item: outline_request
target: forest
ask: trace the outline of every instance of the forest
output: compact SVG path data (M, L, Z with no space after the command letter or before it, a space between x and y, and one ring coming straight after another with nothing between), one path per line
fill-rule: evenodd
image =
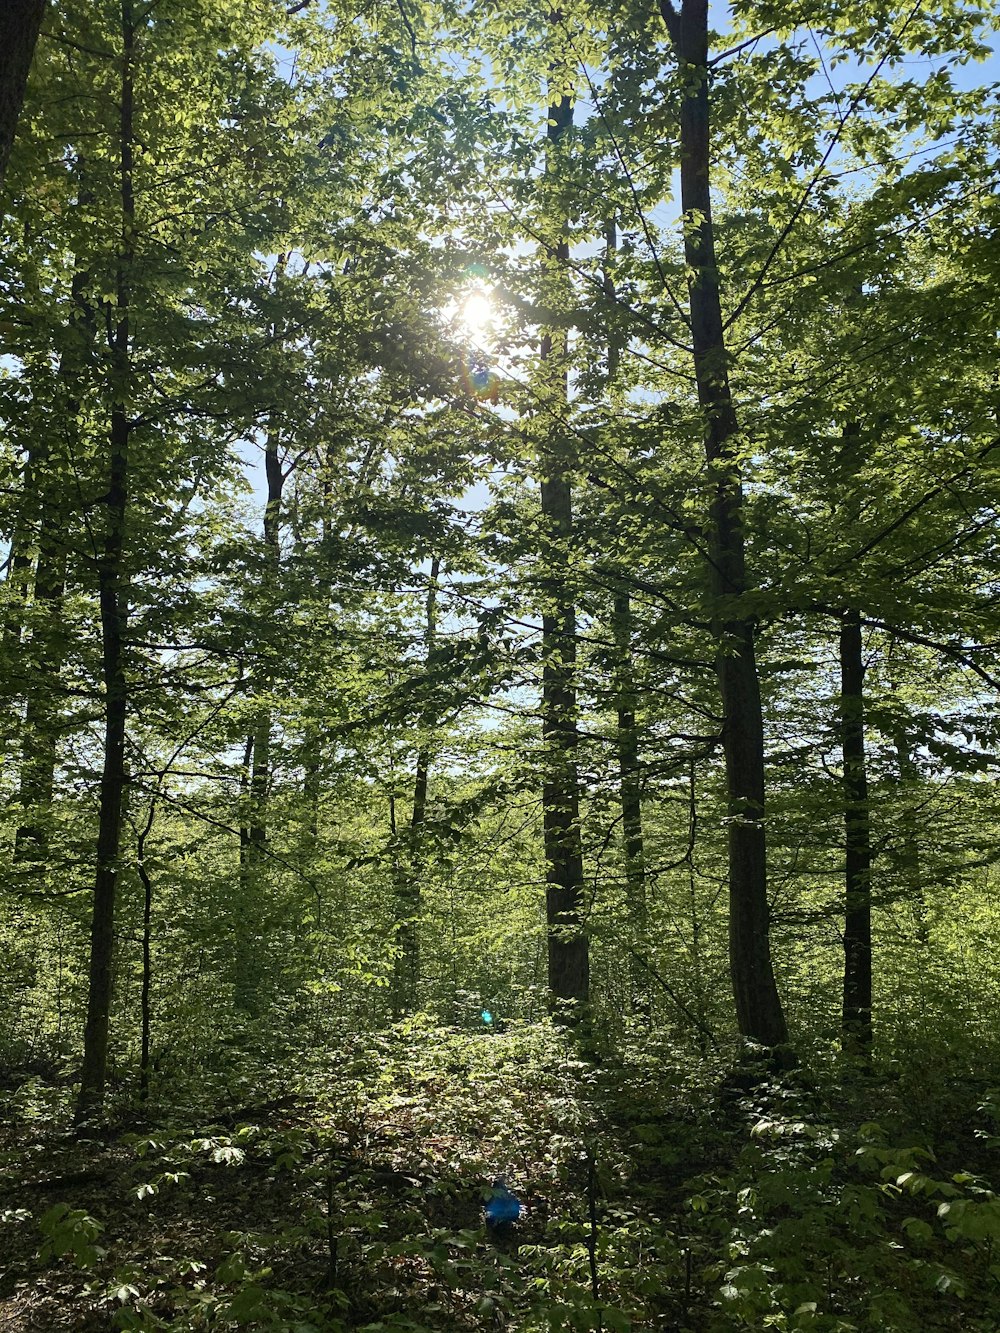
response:
M996 0L549 0L3 0L0 34L0 1330L384 1331L997 1333L1000 1309L1000 144Z

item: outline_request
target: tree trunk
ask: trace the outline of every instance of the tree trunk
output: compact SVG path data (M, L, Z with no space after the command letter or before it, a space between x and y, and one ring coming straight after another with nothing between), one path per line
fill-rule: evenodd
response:
M631 1009L636 1013L649 1014L648 969L645 964L647 939L647 897L642 820L641 788L636 719L636 695L632 659L633 630L631 600L626 586L614 593L612 616L612 634L615 644L615 687L617 720L617 744L627 907L630 938L629 971ZM617 224L612 216L605 223L605 267L603 279L603 292L608 305L606 391L611 389L620 364L621 346L614 326L614 308L617 296L612 274L612 259L617 246Z
M773 973L770 948L765 827L763 724L753 621L739 606L747 587L742 510L742 478L734 442L739 428L729 382L712 219L708 47L708 0L683 0L679 13L669 0L661 0L661 10L681 67L685 90L680 112L681 192L695 378L705 423L704 452L714 487L709 518L709 553L714 600L713 629L717 642L716 667L721 696L729 826L730 963L739 1033L769 1048L787 1041L786 1024Z
M262 923L263 902L260 890L261 863L268 838L268 809L271 780L271 749L272 715L267 696L272 682L267 650L254 668L255 691L266 696L259 702L253 733L247 740L246 761L250 766L245 836L241 827L241 900L236 942L234 1001L238 1008L253 1017L260 1012L260 951L258 945ZM285 477L281 465L277 430L273 425L266 436L264 461L267 490L263 527L265 612L270 613L276 604L280 557L281 504Z
M919 772L905 728L899 727L893 731L893 743L896 756L899 787L905 803L901 814L902 828L902 856L903 878L909 894L908 900L914 915L917 938L922 945L929 943L930 929L918 832L917 817L913 802L919 789Z
M114 946L114 925L123 800L126 779L125 744L128 692L125 664L125 639L128 621L128 587L124 564L124 542L128 497L130 424L125 401L120 399L111 409L109 486L105 497L106 529L98 569L105 710L104 761L100 789L98 842L90 953L88 1004L77 1118L82 1121L102 1109L106 1081ZM123 46L120 115L120 187L121 233L115 306L108 311L109 323L114 319L111 350L115 382L125 387L131 374L129 308L135 213L133 186L133 87L134 31L130 0L123 0L121 15Z
M930 932L916 809L914 802L918 800L920 777L919 769L914 757L912 740L903 721L893 725L892 738L896 758L897 784L901 805L902 846L900 858L903 883L908 893L907 900L913 913L918 942L924 946L929 942ZM890 695L899 697L899 685L893 670L895 644L890 642L888 657L889 668L888 685Z
M277 430L272 428L268 433L265 446L265 474L267 485L267 497L263 522L264 570L265 587L268 593L267 608L271 610L276 596L280 561L280 533L282 497L285 477L280 462ZM270 781L271 713L270 706L266 704L259 709L254 735L253 764L250 785L251 813L249 835L250 847L258 847L267 842L267 806ZM260 673L266 685L270 686L270 670Z
M576 684L576 611L569 585L569 551L573 530L572 495L570 475L571 455L563 436L563 417L568 409L567 335L548 331L541 337L540 356L547 418L542 425L547 437L542 453L541 509L546 537L548 570L545 580L542 625L542 731L545 771L542 798L547 890L548 985L552 1001L562 1010L572 1004L571 1019L581 1018L589 1000L589 943L583 920L584 882L576 754L578 743ZM554 151L572 122L572 100L565 95L549 107L548 140ZM564 224L561 220L547 287L551 293L562 279L569 256ZM554 152L550 151L549 170L554 170Z
M239 780L239 811L240 817L239 826L240 856L239 860L241 883L249 862L249 845L250 841L248 821L250 812L249 800L250 780L254 741L254 735L252 732L245 740Z
M411 818L408 834L408 855L399 869L397 884L397 952L394 968L394 1010L397 1017L413 1009L417 1003L420 975L420 916L422 904L422 878L424 866L424 827L426 815L430 762L430 749L424 737L417 754ZM428 654L433 647L436 639L438 582L440 567L439 556L432 559L427 593L424 642ZM433 725L433 718L425 715L421 722L426 729Z
M645 866L635 689L631 663L632 635L631 601L627 590L615 593L613 616L614 637L616 646L617 743L627 906L632 947L630 956L631 1004L635 1012L648 1012L648 978L642 960L646 955L647 913L647 892Z
M124 640L127 627L127 591L122 568L123 531L127 504L127 474L129 426L123 410L114 409L111 426L111 473L108 500L108 528L99 570L99 593L103 651L102 661L105 696L105 726L104 759L100 791L97 862L91 936L89 989L79 1109L81 1119L102 1106L106 1076L114 945L114 926L123 799L125 784L125 741L128 695L124 656Z
M156 809L156 796L150 802L147 820L137 839L137 870L143 890L142 933L141 939L142 953L142 967L140 1005L141 1038L139 1094L142 1101L148 1097L151 1061L151 1010L152 964L151 956L153 891L151 878L145 864L146 844L154 824Z
M65 352L60 360L59 379L67 395L54 429L65 434L65 450L54 460L51 442L42 439L31 449L25 474L25 500L36 507L28 527L36 529L33 544L37 547L32 590L31 639L21 649L25 711L18 801L24 814L15 836L14 861L45 861L48 850L48 813L52 801L57 752L59 678L65 653L62 618L66 561L64 484L59 469L78 452L77 423L80 410L78 371ZM70 285L74 321L93 339L96 333L94 314L85 294L90 275L78 269ZM78 202L92 202L92 194L83 183L82 164L78 163L81 180ZM30 561L22 556L21 576L27 581ZM18 623L15 633L20 638L22 627Z
M60 512L57 484L49 476L50 449L44 446L30 462L25 484L34 486L37 502L37 552L33 579L30 639L20 647L24 674L25 713L18 801L24 814L15 835L14 861L45 860L48 848L48 825L46 816L52 801L57 754L58 682L64 656L62 617L66 558L64 542L65 511ZM67 420L73 423L80 406L75 400L68 404Z
M5 0L0 6L0 189L4 182L10 154L23 104L27 82L46 5L46 0Z
M861 618L857 610L845 610L841 616L839 647L841 674L841 732L843 763L846 869L842 1043L845 1050L864 1056L872 1044L872 984L871 857L864 727L864 669Z

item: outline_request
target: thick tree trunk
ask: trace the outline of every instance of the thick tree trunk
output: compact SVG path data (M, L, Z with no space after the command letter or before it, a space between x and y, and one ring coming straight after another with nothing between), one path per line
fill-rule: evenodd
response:
M3 185L10 154L23 104L27 82L46 5L46 0L4 0L0 7L0 189Z
M115 941L114 928L123 799L126 779L125 746L128 692L125 664L125 639L128 621L128 586L124 563L125 524L128 504L129 450L131 426L124 400L112 406L109 437L110 461L104 544L98 568L105 711L104 759L100 790L97 856L90 953L88 1004L77 1118L83 1120L101 1110L105 1090L112 991L112 967ZM130 287L135 215L133 184L133 93L134 29L130 0L123 0L121 13L123 46L119 136L121 231L115 307L107 312L114 321L111 352L116 385L124 387L130 377Z
M842 1039L844 1050L864 1055L872 1044L872 938L871 911L871 854L864 728L864 669L861 618L856 610L845 610L841 617L839 648L841 675L841 733L843 764L846 866Z
M661 10L679 61L686 90L680 114L681 191L695 377L705 424L705 454L714 488L710 510L709 551L715 608L713 620L717 646L716 666L723 714L723 737L728 805L730 910L730 962L738 1026L742 1035L770 1048L787 1041L787 1030L771 963L765 829L763 724L753 621L738 605L747 588L742 511L742 478L734 443L739 427L730 391L712 219L708 49L708 0L683 0L679 13L669 0L661 0Z
M541 509L547 546L542 623L542 731L545 772L542 797L547 890L546 894L548 983L551 999L561 1012L570 1004L572 1020L583 1019L589 1000L589 943L583 919L584 879L576 754L578 743L576 682L576 611L569 583L569 550L573 532L571 473L572 456L565 440L562 419L568 408L567 349L566 333L546 332L541 339L540 356L546 417L542 428L548 433L542 453ZM571 98L563 95L549 107L548 140L554 151L573 121ZM550 296L557 290L570 255L564 224L560 221L547 287ZM554 153L550 153L549 170L554 170Z

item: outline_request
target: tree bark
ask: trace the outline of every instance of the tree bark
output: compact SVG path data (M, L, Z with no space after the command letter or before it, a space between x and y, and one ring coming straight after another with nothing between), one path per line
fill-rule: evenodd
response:
M739 428L730 388L712 219L708 47L708 0L683 0L679 12L669 0L661 0L661 11L680 64L685 90L680 112L681 192L695 378L705 424L704 447L713 488L709 520L709 552L714 609L712 619L717 646L716 665L723 715L723 738L728 806L729 920L730 965L739 1033L769 1048L787 1041L786 1024L773 973L770 947L766 857L763 724L753 621L739 606L747 585L742 510L742 476L734 444Z
M631 663L632 637L631 601L627 590L621 590L614 595L613 626L616 647L617 743L627 906L632 946L630 958L631 1004L635 1012L648 1012L647 974L641 960L646 954L647 914L647 887L646 882L635 687Z
M930 929L916 814L913 803L919 786L919 771L912 752L910 739L904 727L898 727L892 732L897 764L898 782L904 804L901 815L902 829L902 862L904 882L909 892L909 901L914 915L917 938L922 945L929 943Z
M420 916L422 905L422 879L424 864L424 827L426 816L431 753L425 738L417 753L411 817L408 833L408 854L400 868L397 886L397 922L396 935L397 951L394 967L394 1010L397 1017L412 1010L416 1005L420 978ZM440 568L439 556L432 559L427 591L424 642L428 654L436 641L438 581ZM426 716L421 720L426 728L432 725L433 718Z
M542 622L542 732L545 772L542 796L547 889L546 894L548 987L554 1005L574 1021L582 1019L589 1000L589 943L583 920L584 884L576 754L578 743L576 683L576 613L569 580L569 550L573 532L572 488L569 472L572 460L562 433L562 417L568 409L567 353L566 334L547 331L541 339L540 358L548 418L542 428L548 433L542 453L541 509L546 537L548 566ZM573 121L572 100L564 94L548 108L549 170L554 170L554 151ZM551 291L565 271L570 253L562 219L550 260Z
M63 585L61 569L45 570L45 556L40 552L36 568L33 595L33 623L31 640L22 647L21 657L25 665L25 713L22 737L18 798L21 814L15 837L13 859L15 863L44 862L47 857L49 841L49 813L53 797L57 747L56 731L58 708L56 688L62 652L50 656L57 629L57 611L62 599Z
M4 183L11 150L24 100L27 82L46 6L46 0L5 0L0 7L0 189Z
M58 700L57 688L65 652L62 623L66 560L65 533L66 516L57 469L53 471L52 444L45 440L32 450L26 470L25 487L37 505L34 516L37 550L33 580L31 641L23 647L25 715L18 801L24 814L15 836L14 861L44 861L48 851L48 823L46 817L52 801L57 758ZM65 457L74 456L76 423L80 409L76 371L64 353L60 361L59 378L67 393L59 428L68 436ZM74 318L92 339L96 333L94 314L85 294L90 275L77 269L70 286ZM81 184L79 202L91 201L91 193Z
M892 739L896 757L897 785L901 807L902 844L900 856L901 876L908 893L908 901L913 911L917 938L922 945L928 944L930 932L916 809L914 803L918 798L920 774L913 752L913 742L904 721L900 721L892 728ZM890 695L899 696L899 686L893 667L895 644L890 643L888 655L889 669L888 683Z
M253 731L247 742L246 763L250 765L245 835L241 826L241 899L235 951L234 1003L244 1012L254 1017L261 1009L258 988L260 969L258 942L261 923L260 869L268 838L268 810L271 780L272 711L266 697L259 701ZM263 522L263 535L265 611L269 613L275 605L280 564L281 509L285 476L281 466L277 429L273 425L266 436L264 457L267 494ZM271 684L271 671L266 650L254 669L255 691L267 695Z
M629 959L630 1003L634 1013L649 1013L648 969L645 965L647 925L647 892L644 852L640 771L636 717L636 694L632 658L633 625L631 600L627 587L623 586L613 594L612 634L615 644L614 688L616 697L618 765L628 923L631 940ZM607 365L606 390L610 391L619 368L621 348L614 322L614 308L617 297L612 271L612 261L617 245L617 224L613 216L605 222L605 266L603 278L603 291L607 304Z
M125 658L125 641L128 624L128 584L124 561L125 528L128 504L129 456L131 425L124 397L112 405L109 438L110 460L108 490L105 497L106 529L98 570L105 710L104 760L100 790L98 842L90 953L88 1004L77 1118L84 1121L102 1109L106 1082L115 936L114 927L123 802L126 781L125 752L126 723L129 698ZM123 48L119 131L121 231L115 305L108 310L113 371L120 392L130 378L130 290L135 214L133 178L133 114L134 26L130 0L123 0L120 14Z
M154 823L156 811L156 796L151 799L146 823L138 835L136 857L137 870L143 889L142 934L141 938L142 956L142 967L140 1001L141 1038L139 1095L141 1100L146 1100L149 1089L151 1062L152 920L153 890L152 881L145 863L146 845Z
M263 524L263 539L266 589L271 595L268 600L269 610L276 592L280 561L280 537L281 509L285 476L281 467L277 431L272 428L268 433L265 446L265 476L267 484L267 496ZM266 704L259 709L254 735L253 762L250 784L251 811L249 837L250 845L258 847L267 842L267 806L270 781L271 709ZM265 683L269 684L270 671L264 671Z
M41 459L38 470L39 505L38 522L38 545L33 584L32 630L30 641L20 649L25 668L25 715L18 800L24 814L15 835L14 861L45 860L48 848L48 825L46 816L52 801L57 753L58 698L57 687L64 654L61 617L65 580L65 550L61 537L58 508L52 485L44 480L45 460Z
M859 612L850 608L841 614L839 645L841 676L841 732L843 767L846 867L842 1041L844 1050L865 1056L870 1049L873 1035L872 1018L871 852L864 728L864 668L861 620Z

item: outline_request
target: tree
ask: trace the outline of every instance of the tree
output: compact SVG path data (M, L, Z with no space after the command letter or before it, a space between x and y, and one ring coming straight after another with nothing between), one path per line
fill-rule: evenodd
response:
M409 826L404 842L406 854L405 864L399 864L400 878L397 890L397 953L394 963L394 1012L401 1014L413 1009L416 1003L420 978L420 922L423 879L426 861L425 832L431 759L430 738L424 734L417 752ZM437 636L440 559L435 555L431 560L427 584L425 611L424 641L428 656L433 652ZM420 719L423 725L432 732L433 717Z
M10 0L0 15L0 190L3 186L8 162L23 103L29 73L46 8L46 0Z
M28 550L37 628L46 630L42 610L60 600L64 568L78 609L93 595L100 647L100 686L88 680L85 688L102 719L95 888L90 953L90 986L80 1114L96 1112L103 1098L111 1011L116 908L122 867L122 811L127 789L147 776L127 769L129 719L150 713L155 677L184 681L188 658L182 628L197 600L169 581L204 556L201 491L216 484L232 465L231 445L262 419L267 393L252 392L248 365L270 346L269 330L256 319L262 267L254 250L281 234L284 209L276 183L302 164L302 142L262 155L243 114L320 116L308 83L293 91L261 44L273 30L260 14L217 16L193 42L190 14L164 7L153 17L110 5L62 18L61 40L48 45L36 82L36 101L10 173L20 192L15 205L27 219L70 193L56 245L38 240L22 276L45 287L54 311L67 287L72 293L73 326L61 335L58 322L36 322L30 339L18 346L20 383L44 380L52 355L45 338L56 330L59 402L73 405L71 428L53 415L49 425L62 447L29 455L25 512L40 511ZM51 780L53 728L47 721L37 765L21 766L26 803ZM81 498L70 523L60 527L51 506L58 476L69 473ZM198 203L191 209L172 192L171 174L181 160ZM224 36L230 46L220 75L201 56ZM95 122L65 116L68 89L74 106L100 108ZM47 634L32 632L32 652L44 653ZM45 155L38 176L29 170L41 144ZM215 226L220 212L236 224L223 232ZM73 653L91 665L92 653L73 644ZM183 105L179 127L168 108ZM53 159L52 138L63 146Z
M995 404L995 140L982 97L947 84L948 64L975 49L973 14L956 2L937 15L870 3L734 10L724 52L704 2L517 12L369 7L360 18L324 7L100 3L52 12L10 161L0 297L0 528L10 546L3 589L7 836L0 932L14 962L0 984L8 1046L74 1056L89 988L83 1115L97 1114L109 1069L137 1066L139 1090L153 1095L168 1069L238 1071L251 1044L269 1064L420 1008L459 1025L488 1010L533 1019L551 1003L587 1017L586 1036L625 1052L644 1013L653 1076L658 1041L707 1051L738 1036L774 1047L790 1024L801 1047L836 1036L872 1065L901 1042L901 991L957 957L965 885L990 873L999 673L994 579L1000 483ZM460 328L469 290L495 302L489 338Z
M661 11L678 60L685 90L680 111L681 203L684 219L684 247L689 276L690 326L698 397L705 419L705 455L713 480L708 556L712 571L713 609L729 804L730 957L738 1024L742 1034L768 1047L786 1041L787 1029L772 970L770 953L764 796L764 737L753 620L740 605L748 590L742 511L742 481L736 442L739 428L730 388L712 217L708 23L708 0L683 0L680 11L664 0Z
M125 390L133 374L131 359L132 317L132 272L135 260L134 101L136 26L130 1L124 0L121 11L121 80L116 103L120 116L117 146L120 218L114 294L104 307L108 330L112 392L108 428L108 467L104 535L97 557L104 696L104 735L90 956L89 989L78 1114L84 1119L101 1106L105 1088L112 989L112 963L115 940L114 920L126 769L125 742L129 692L125 661L125 638L128 630L129 580L126 571L125 527L129 501L132 424Z
M583 862L577 765L576 614L567 572L573 540L572 483L573 456L569 443L567 334L561 329L546 329L541 338L539 375L543 415L538 427L541 435L541 507L547 541L542 618L542 729L544 777L542 800L545 851L547 864L548 984L554 1004L575 1005L574 1022L589 1001L589 948L583 924ZM558 174L560 146L573 120L572 97L563 87L569 72L563 61L553 61L549 94L547 174ZM545 219L553 261L542 259L542 298L559 314L569 252L565 222L559 215Z

